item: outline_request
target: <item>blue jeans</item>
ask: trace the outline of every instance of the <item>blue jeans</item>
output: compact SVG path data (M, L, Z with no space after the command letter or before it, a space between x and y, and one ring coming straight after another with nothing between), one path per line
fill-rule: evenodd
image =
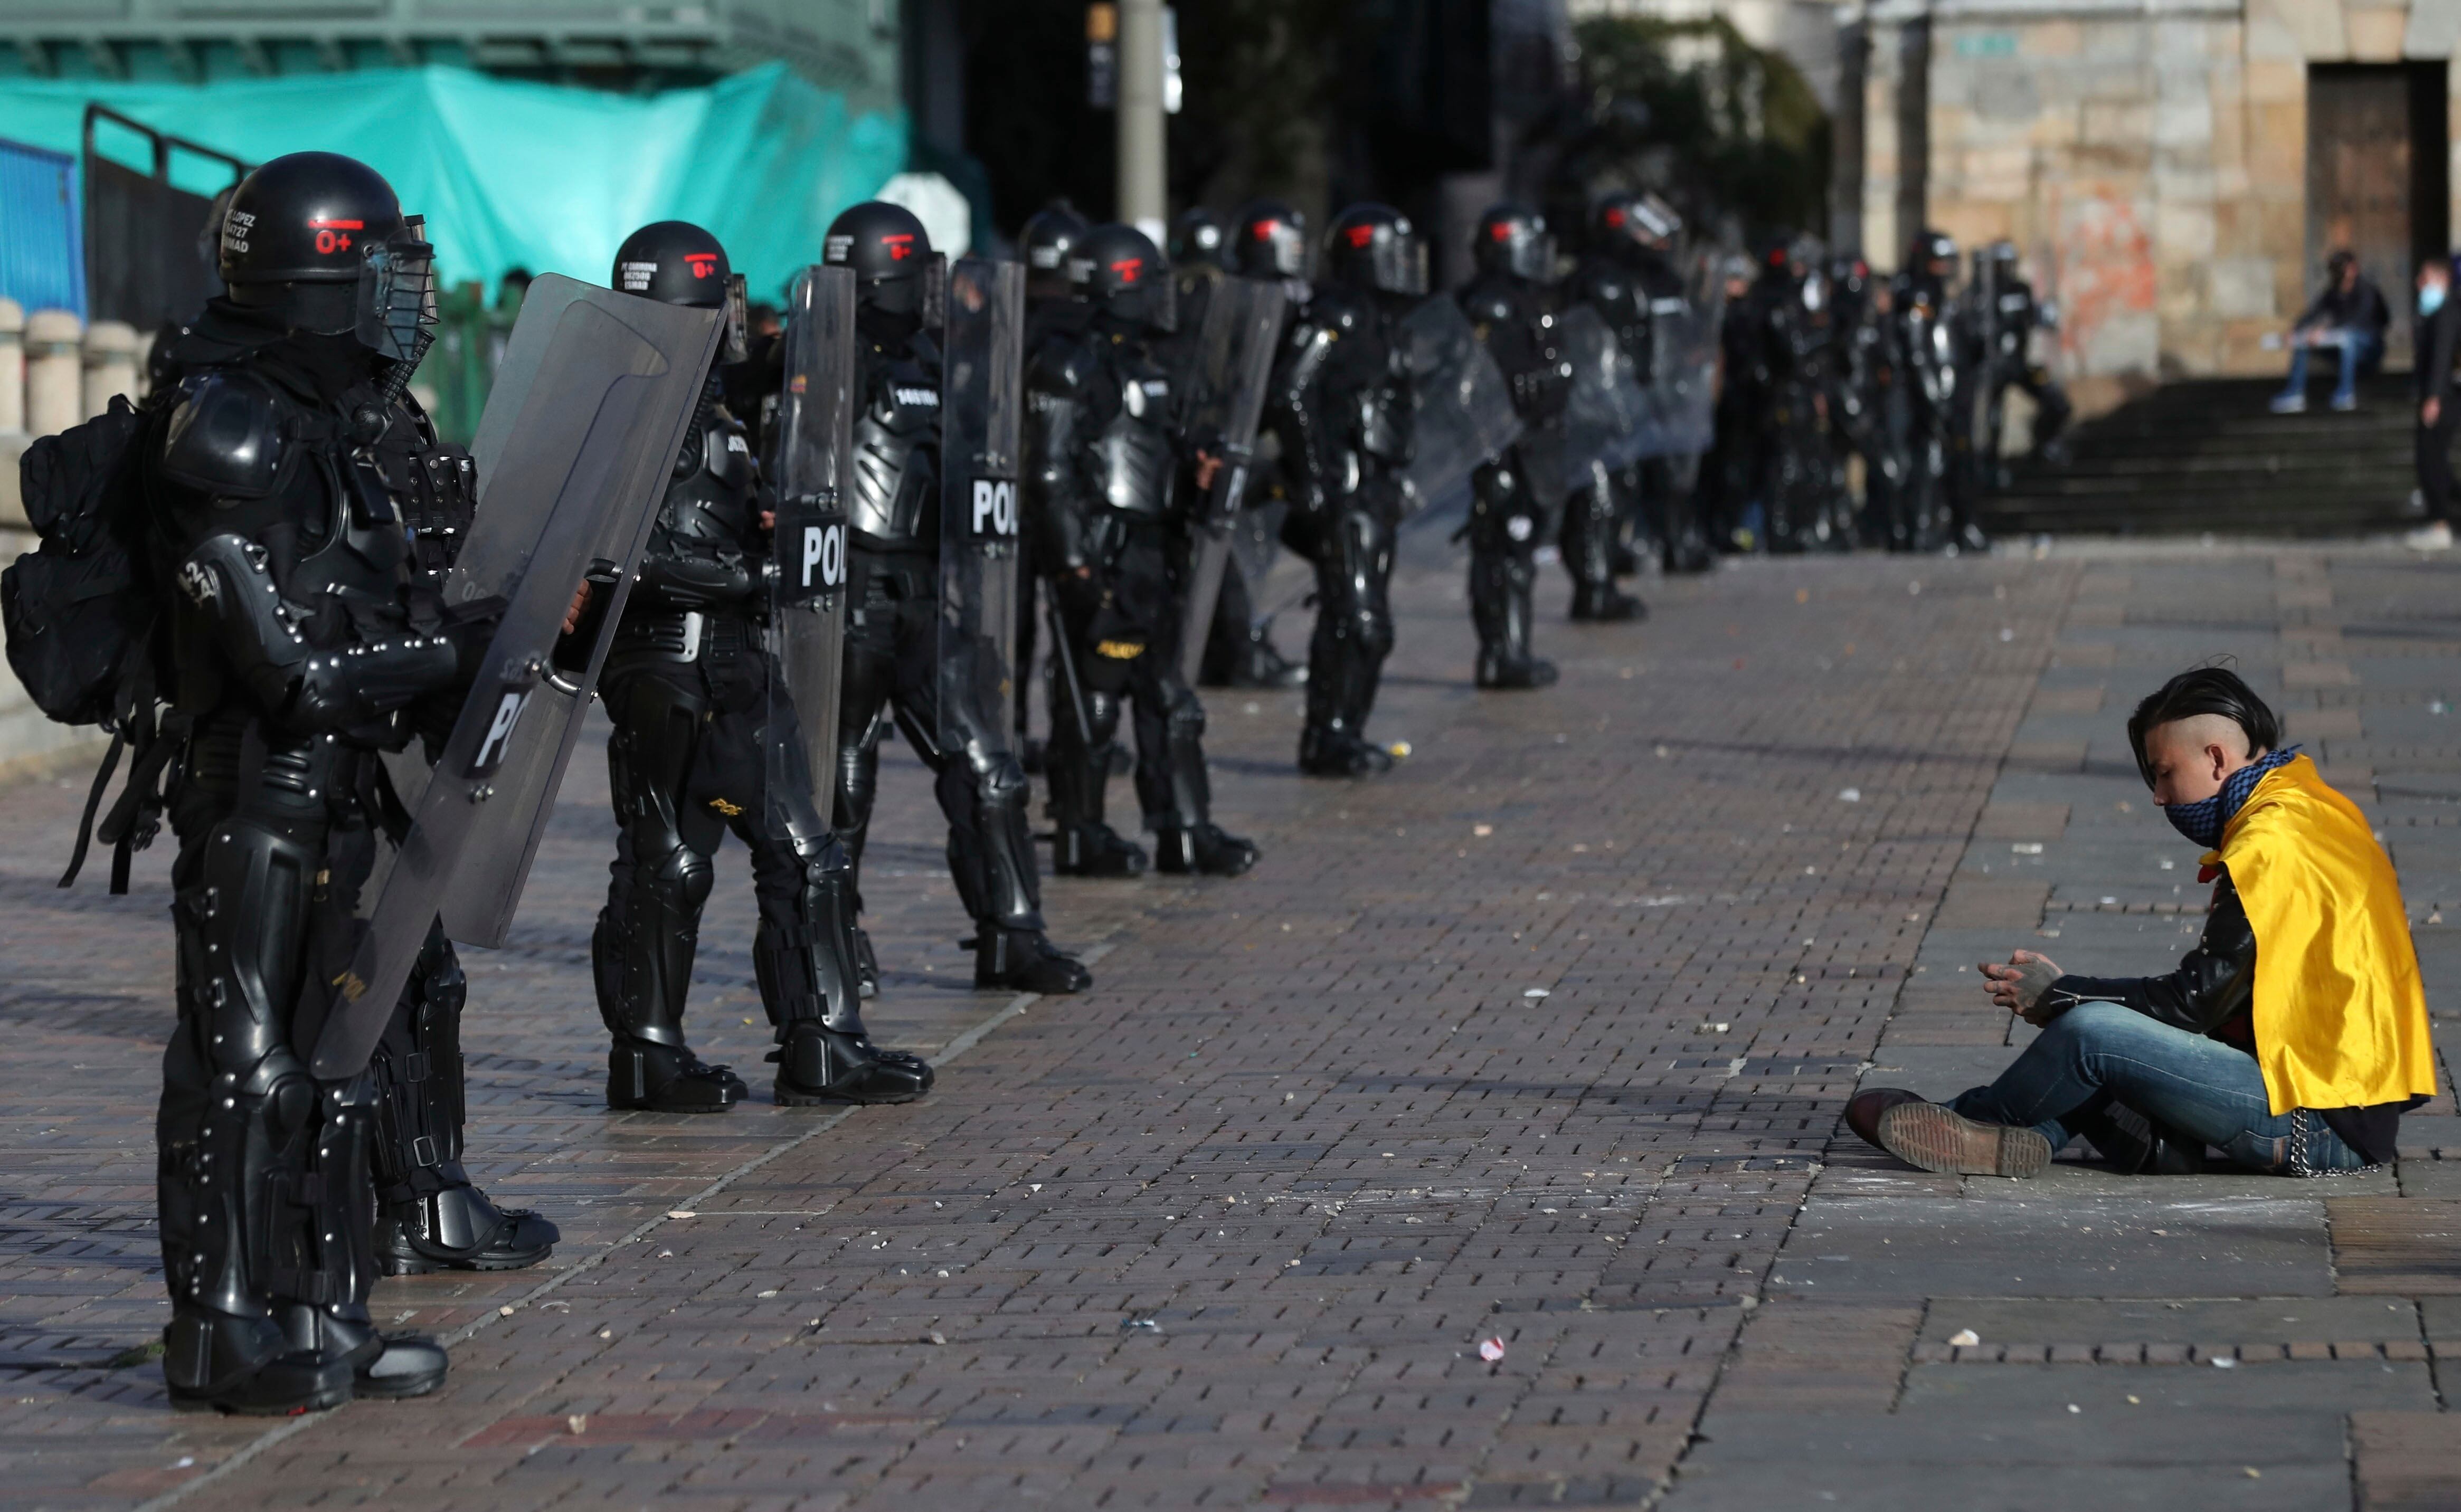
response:
M2340 350L2339 372L2334 397L2337 402L2354 400L2357 380L2361 368L2382 354L2383 340L2372 332L2355 329L2331 329L2321 332L2321 345ZM2289 375L2282 394L2284 397L2305 395L2311 349L2302 338L2293 344Z
M2260 1069L2253 1056L2219 1041L2160 1023L2119 1004L2087 1001L2054 1019L1995 1082L1961 1095L1947 1105L1965 1117L1991 1123L2034 1127L2057 1151L2077 1133L2089 1133L2100 1106L2116 1100L2189 1138L2219 1148L2236 1163L2261 1171L2283 1171L2289 1166L2293 1115L2272 1116ZM2315 1170L2356 1170L2367 1163L2311 1112L2303 1116L2307 1126L2306 1162Z

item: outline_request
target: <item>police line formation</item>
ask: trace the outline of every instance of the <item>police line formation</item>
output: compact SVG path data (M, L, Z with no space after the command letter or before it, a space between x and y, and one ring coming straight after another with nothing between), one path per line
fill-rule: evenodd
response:
M1163 871L1236 876L1258 853L1212 820L1197 679L1305 688L1304 773L1364 777L1394 760L1364 735L1393 629L1385 596L1399 525L1419 509L1466 502L1480 686L1530 689L1554 677L1530 648L1536 553L1559 527L1580 620L1632 619L1640 608L1616 583L1652 541L1682 570L1749 526L1700 511L1699 457L1774 456L1756 491L1772 546L1842 540L1827 486L1825 353L1872 363L1861 337L1830 343L1816 279L1788 272L1747 383L1777 446L1719 434L1717 310L1679 269L1674 216L1649 197L1610 198L1569 287L1541 217L1502 205L1478 226L1478 276L1454 298L1426 294L1426 246L1401 213L1362 203L1333 222L1315 283L1304 218L1278 202L1182 220L1176 270L1144 234L1051 207L1026 228L1024 264L937 257L909 211L869 202L841 215L773 334L755 337L723 247L698 226L660 222L625 241L607 289L551 275L531 285L471 449L443 445L407 389L435 322L433 249L378 174L347 157L306 152L261 165L231 195L219 237L219 296L156 358L156 389L28 452L25 502L42 542L7 573L10 660L52 717L113 731L64 886L99 839L124 891L131 851L172 827L177 1017L157 1125L168 1390L179 1405L281 1414L434 1391L447 1363L434 1339L377 1331L367 1306L377 1274L535 1266L560 1237L547 1218L493 1203L463 1169L460 944L503 943L590 697L604 697L618 845L591 951L612 1109L716 1114L748 1096L745 1079L693 1054L683 1020L713 853L730 829L749 847L759 911L755 956L780 1105L899 1103L930 1092L931 1066L870 1041L858 1005L878 984L859 893L880 743L893 723L931 772L981 987L1065 994L1092 978L1046 937L1028 810L1030 759L1047 778L1056 872L1129 878L1149 859L1104 818L1123 703L1132 707L1135 790ZM1945 440L1915 424L1916 464L1891 473L1887 540L1921 544L1956 526ZM1265 570L1280 542L1315 564L1316 620L1303 673L1273 650ZM1940 311L1918 270L1899 354L1931 396ZM1048 738L1029 741L1020 675L1048 636Z

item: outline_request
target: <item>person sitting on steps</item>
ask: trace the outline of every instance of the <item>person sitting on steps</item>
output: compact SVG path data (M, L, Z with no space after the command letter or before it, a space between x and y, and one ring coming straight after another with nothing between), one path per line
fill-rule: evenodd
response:
M2339 372L2331 407L2341 413L2357 409L2356 383L2362 371L2371 371L2381 363L2390 314L2386 298L2376 284L2363 275L2356 254L2342 248L2328 257L2326 285L2290 330L2292 359L2286 386L2270 403L2275 414L2302 414L2307 406L2305 392L2310 351L2319 348L2338 349Z
M1990 999L2043 1031L1998 1079L1938 1105L1899 1088L1865 1091L1850 1102L1846 1121L1861 1138L1921 1170L2031 1178L2076 1134L2123 1173L2185 1174L2201 1170L2207 1145L2252 1170L2314 1177L2378 1167L2394 1158L2399 1115L2432 1097L2436 1083L2422 984L2394 872L2365 818L2295 747L2278 751L2279 719L2236 673L2208 667L2179 674L2139 704L2128 726L2141 772L2172 825L2204 850L2200 878L2215 884L2202 938L2170 975L2112 980L2073 975L2028 949L1980 968Z

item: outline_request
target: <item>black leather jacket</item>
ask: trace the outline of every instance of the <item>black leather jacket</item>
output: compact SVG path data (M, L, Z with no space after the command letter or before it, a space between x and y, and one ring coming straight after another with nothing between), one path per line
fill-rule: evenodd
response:
M2114 980L2065 974L2053 983L2044 999L2062 1012L2081 1001L2112 1001L2168 1025L2253 1051L2253 1037L2249 1015L2257 951L2256 938L2234 884L2226 874L2215 882L2211 908L2198 943L2170 974Z

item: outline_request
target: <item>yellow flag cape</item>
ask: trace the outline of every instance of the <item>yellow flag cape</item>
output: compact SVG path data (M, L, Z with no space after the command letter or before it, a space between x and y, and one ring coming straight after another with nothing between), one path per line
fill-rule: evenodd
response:
M2392 866L2357 806L2324 782L2311 760L2301 756L2263 777L2225 829L2221 848L2204 859L2228 868L2258 943L2251 1011L2257 1052L2274 1116L2300 1106L2321 1109L2396 1102L2436 1091L2429 1029L2419 969Z

